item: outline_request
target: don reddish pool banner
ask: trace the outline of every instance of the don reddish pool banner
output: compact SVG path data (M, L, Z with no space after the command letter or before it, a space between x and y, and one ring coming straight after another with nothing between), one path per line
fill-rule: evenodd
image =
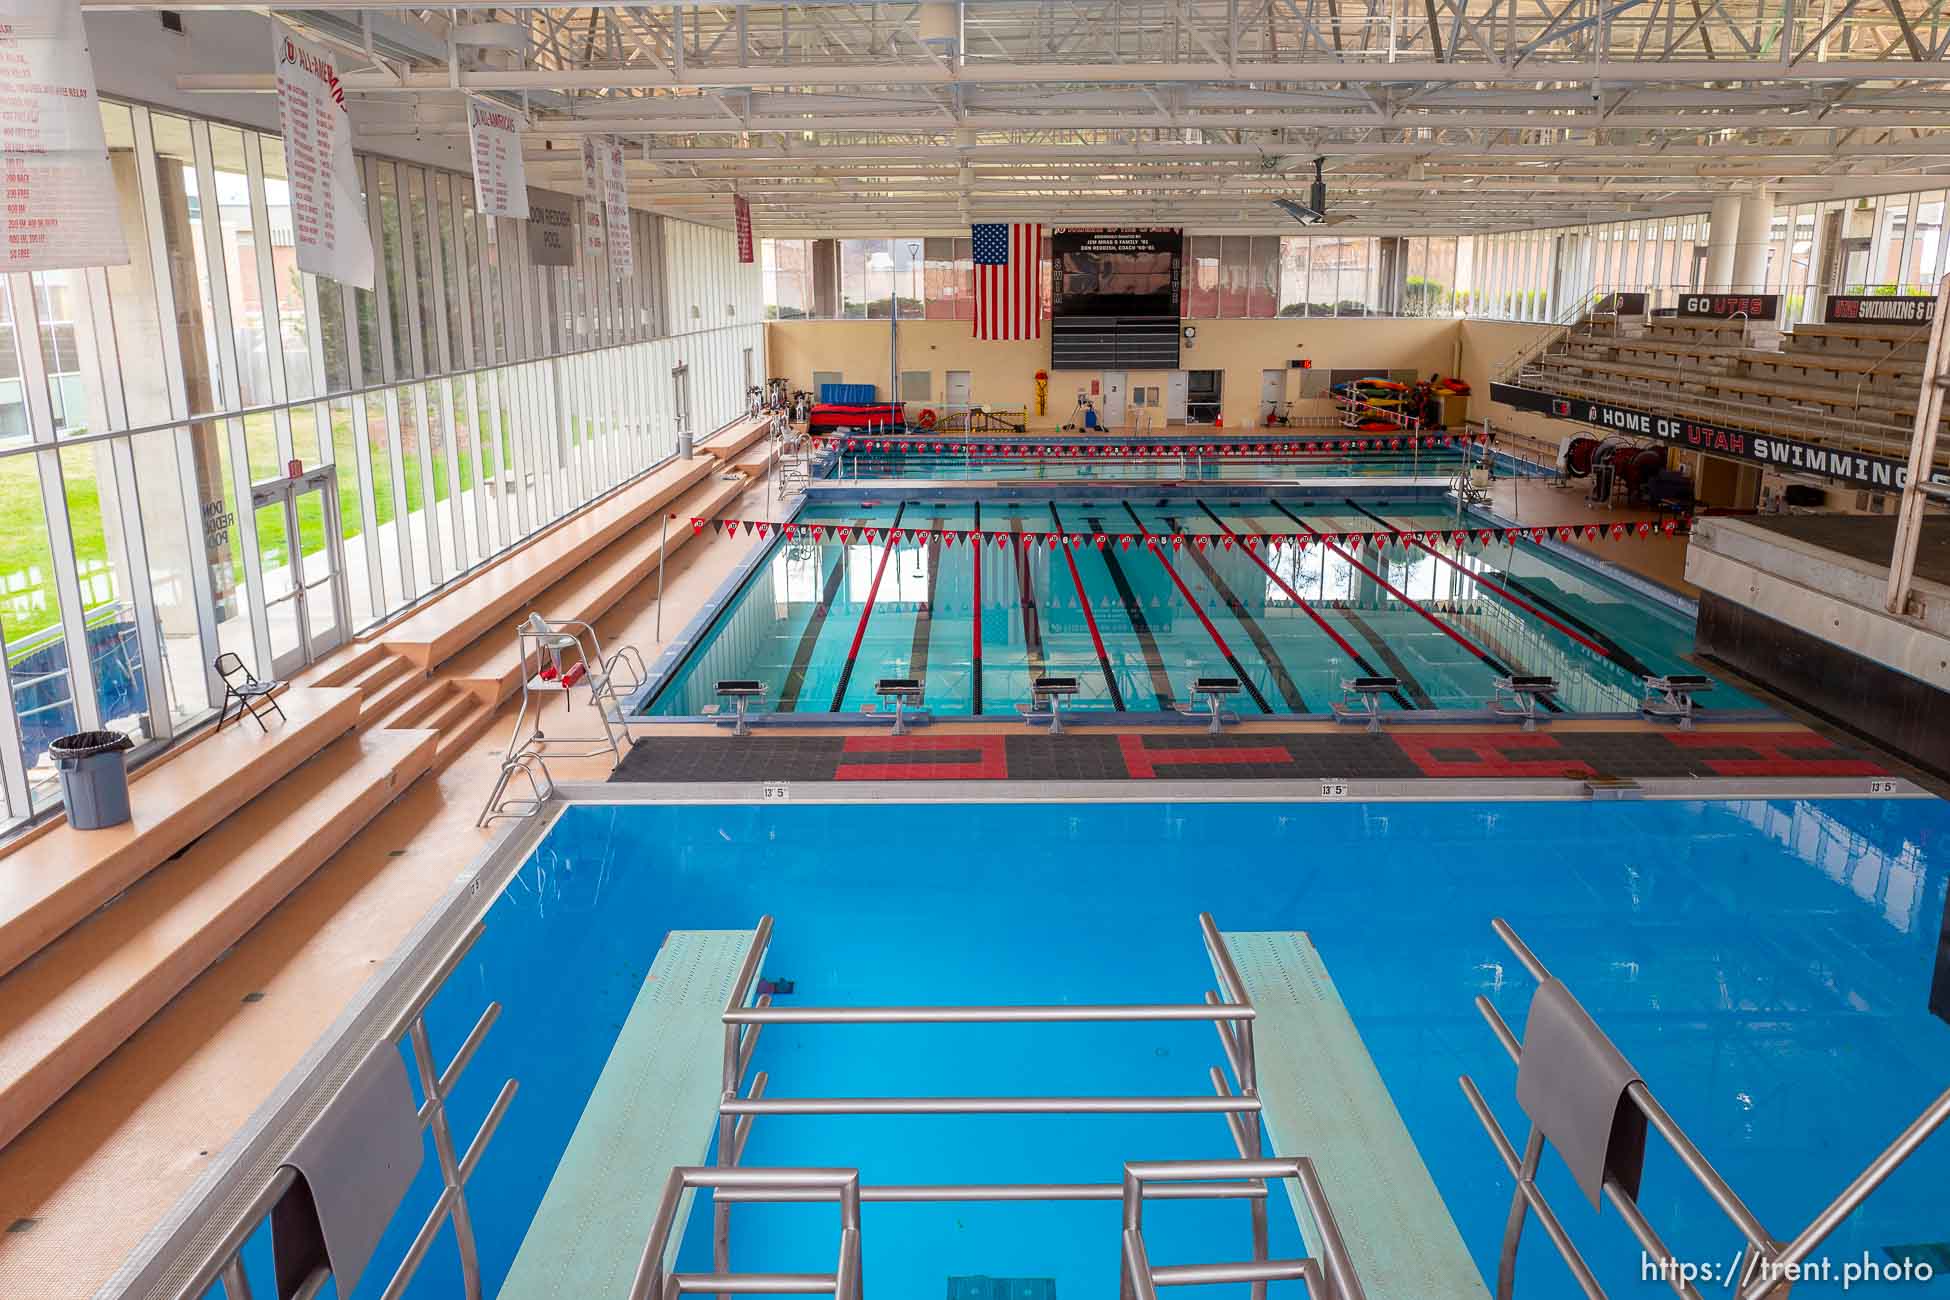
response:
M0 7L0 187L5 193L0 205L0 271L30 271L125 263L129 261L79 5L73 0L13 0Z
M519 135L528 125L522 116L497 103L469 98L468 109L477 210L483 215L528 220L530 213Z
M1881 490L1901 489L1907 480L1907 464L1888 458L1825 446L1777 435L1728 427L1681 415L1658 413L1493 382L1490 400L1520 409L1571 420L1628 436L1653 438L1691 450L1761 464L1789 473L1829 479L1838 483ZM1933 473L1932 478L1944 482L1949 476Z
M333 58L325 51L302 40L277 21L272 22L280 122L285 150L297 267L366 290L374 288L374 257L351 139L351 123Z

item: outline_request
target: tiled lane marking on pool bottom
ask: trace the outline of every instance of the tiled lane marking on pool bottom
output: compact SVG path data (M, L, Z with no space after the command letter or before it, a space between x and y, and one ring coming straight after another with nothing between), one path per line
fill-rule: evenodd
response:
M1630 778L1879 776L1886 772L1877 762L1810 732L1588 730L1524 733L1513 727L1467 731L1403 728L1373 736L1358 731L1258 732L1210 736L1201 731L1143 735L1080 731L1056 737L1035 733L799 736L763 731L741 740L723 736L640 737L610 779L631 782L917 779L1015 780L1325 778L1390 780L1453 777L1493 779L1605 775Z

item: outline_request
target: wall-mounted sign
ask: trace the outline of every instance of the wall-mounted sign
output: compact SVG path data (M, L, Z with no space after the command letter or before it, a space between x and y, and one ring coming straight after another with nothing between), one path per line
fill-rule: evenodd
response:
M1647 294L1642 291L1608 293L1595 306L1596 311L1601 314L1607 312L1622 316L1644 316L1647 310Z
M1832 324L1867 324L1928 325L1935 319L1935 297L1920 296L1829 295L1824 308L1824 322Z
M525 180L525 167L521 152L520 132L527 128L524 117L501 105L488 101L469 99L468 112L477 209L482 215L528 219L530 215Z
M0 11L0 243L0 272L127 264L129 260L79 5L73 0L13 0Z
M1742 317L1756 321L1773 321L1778 314L1781 296L1774 294L1686 294L1679 298L1676 315L1683 317L1729 319Z
M1770 434L1730 428L1687 416L1656 413L1506 384L1492 383L1491 400L1514 408L1574 421L1628 436L1654 438L1689 450L1761 464L1788 473L1831 479L1839 484L1883 490L1901 489L1907 480L1906 463ZM1935 481L1950 481L1950 474L1932 474Z
M1184 235L1179 229L1065 229L1054 230L1050 242L1053 267L1052 316L1178 318Z
M527 195L529 214L527 228L530 263L538 266L565 267L574 265L573 241L576 229L575 201L571 196L545 190L529 189Z

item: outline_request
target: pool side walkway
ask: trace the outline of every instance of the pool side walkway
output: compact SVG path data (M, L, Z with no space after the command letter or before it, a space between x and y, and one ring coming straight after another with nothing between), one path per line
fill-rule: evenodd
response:
M1874 759L1793 724L1704 726L1687 732L1628 723L1567 725L1526 733L1513 726L1476 728L1406 727L1372 736L1356 728L1264 731L1213 736L1201 731L1110 732L1075 729L1057 738L1017 726L1007 731L931 727L905 736L768 734L652 737L636 744L609 779L618 782L926 781L1207 780L1619 779L1699 777L1880 777L1887 770Z

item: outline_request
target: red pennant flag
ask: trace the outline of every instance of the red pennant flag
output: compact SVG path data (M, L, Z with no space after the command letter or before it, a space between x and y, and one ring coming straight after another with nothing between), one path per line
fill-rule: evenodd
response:
M698 517L692 517L690 522L693 529L694 535L700 534L705 526L705 521Z
M761 522L756 525L757 534L761 540L766 536L769 525L765 522Z
M1612 540L1622 540L1627 534L1627 526L1622 523L1615 523L1611 525L1609 532Z
M1242 538L1242 545L1249 551L1257 550L1258 536L1249 534Z
M1638 537L1642 539L1648 537L1653 529L1650 521L1641 520L1636 525L1636 532Z
M955 544L958 534L953 530L944 530L939 535L942 542L947 546L951 548Z
M1673 536L1677 532L1678 526L1678 520L1673 518L1669 518L1661 522L1661 528L1664 534L1669 537Z
M1230 534L1225 534L1220 536L1220 542L1222 550L1228 551L1232 548L1233 542Z
M1057 547L1062 545L1064 541L1062 535L1055 533L1046 533L1042 539L1045 544L1051 547Z
M826 530L825 525L812 525L812 530L815 542L823 542Z
M1196 548L1202 552L1207 548L1210 539L1205 535L1201 534L1194 537Z
M1097 549L1101 550L1105 548L1108 540L1107 535L1100 533L1095 533L1093 537L1094 544Z
M1185 537L1181 534L1174 534L1171 539L1171 544L1174 549L1183 549Z
M1533 542L1541 544L1549 537L1549 529L1544 527L1538 527L1532 529L1530 534Z
M836 535L843 544L850 544L852 540L852 536L853 530L849 527L842 526L835 529Z
M1490 545L1495 539L1494 530L1486 529L1478 531L1477 538L1480 545Z
M1582 530L1584 539L1588 541L1594 541L1599 539L1601 531L1598 525L1594 524L1586 524Z
M793 540L796 536L796 524L788 523L783 526L782 531L788 540Z
M1459 530L1451 534L1451 541L1453 545L1459 549L1466 545L1469 539L1469 534L1465 531Z
M1119 534L1119 541L1120 549L1128 551L1132 542L1132 537L1128 534Z

